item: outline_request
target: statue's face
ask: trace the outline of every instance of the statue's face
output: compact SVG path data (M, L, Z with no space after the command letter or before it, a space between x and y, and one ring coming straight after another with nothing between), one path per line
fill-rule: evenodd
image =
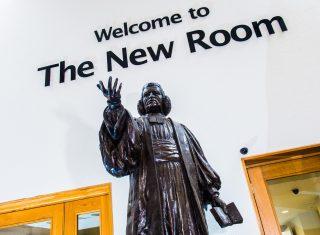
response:
M160 113L162 110L162 100L163 98L162 93L159 87L157 86L149 86L151 87L146 87L143 91L142 98L143 96L142 100L147 113Z

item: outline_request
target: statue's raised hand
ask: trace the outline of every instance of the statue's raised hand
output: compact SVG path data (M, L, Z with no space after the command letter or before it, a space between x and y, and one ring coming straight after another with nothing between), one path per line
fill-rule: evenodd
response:
M107 90L105 87L102 81L99 81L99 84L97 84L97 87L101 90L103 94L107 99L108 104L110 108L116 108L120 106L121 104L121 94L122 82L117 89L118 82L118 78L117 77L113 85L112 82L112 77L110 76L108 81L108 85Z

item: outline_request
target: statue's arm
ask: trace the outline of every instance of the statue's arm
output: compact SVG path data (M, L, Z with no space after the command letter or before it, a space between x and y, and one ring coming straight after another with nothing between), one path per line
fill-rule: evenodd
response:
M141 150L141 145L140 130L138 125L136 121L125 108L121 106L121 107L114 109L106 108L103 115L104 117L99 134L100 145L100 149L103 162L108 172L113 175L117 177L125 176L129 174L137 168L139 161Z
M126 123L128 119L128 113L126 109L121 105L120 106L116 108L112 108L108 105L105 109L103 113L103 120L104 124L106 127L110 137L114 142L116 142L120 140L122 136Z
M116 79L113 85L111 76L108 81L108 85L106 89L101 81L97 85L107 99L108 106L105 109L103 113L103 121L99 132L100 148L103 162L108 172L116 177L120 177L129 174L136 169L139 161L141 145L140 136L140 130L135 119L130 114L121 104L121 97L120 93L121 89L121 83L117 90L118 79Z
M221 187L221 181L219 176L215 170L211 167L206 158L199 143L195 137L188 128L184 127L188 137L191 151L193 156L197 171L199 186L201 191L203 195L203 202L205 205L209 204L213 204L222 208L225 209L226 207L225 203L219 198L219 190Z

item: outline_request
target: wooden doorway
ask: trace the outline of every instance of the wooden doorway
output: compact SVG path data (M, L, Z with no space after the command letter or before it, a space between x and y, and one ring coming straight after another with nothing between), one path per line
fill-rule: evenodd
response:
M320 144L307 146L292 149L243 158L242 162L245 170L252 199L260 225L261 234L270 235L293 234L320 234L320 224L316 224L320 222ZM294 223L290 223L289 219L296 215L297 211L307 209L307 206L315 215L318 213L319 219L315 218L314 230L307 229L310 232L303 231L303 225L301 228L295 227ZM314 201L314 205L306 204L306 199ZM305 208L298 208L300 203L305 203ZM288 216L291 212L291 217ZM301 232L298 231L300 228Z
M111 202L111 184L102 184L88 187L40 196L3 203L0 204L0 235L23 235L27 234L38 235L102 235L113 235L112 207Z

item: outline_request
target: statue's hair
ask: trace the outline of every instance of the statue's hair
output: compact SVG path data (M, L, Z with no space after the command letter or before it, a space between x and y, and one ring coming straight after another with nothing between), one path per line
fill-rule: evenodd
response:
M165 116L166 116L170 113L171 109L171 101L169 97L165 95L165 94L160 84L153 82L152 82L145 84L143 87L140 100L139 100L137 105L137 109L140 115L144 115L146 114L146 110L143 103L143 93L144 89L148 87L155 86L159 88L162 96L162 111Z

